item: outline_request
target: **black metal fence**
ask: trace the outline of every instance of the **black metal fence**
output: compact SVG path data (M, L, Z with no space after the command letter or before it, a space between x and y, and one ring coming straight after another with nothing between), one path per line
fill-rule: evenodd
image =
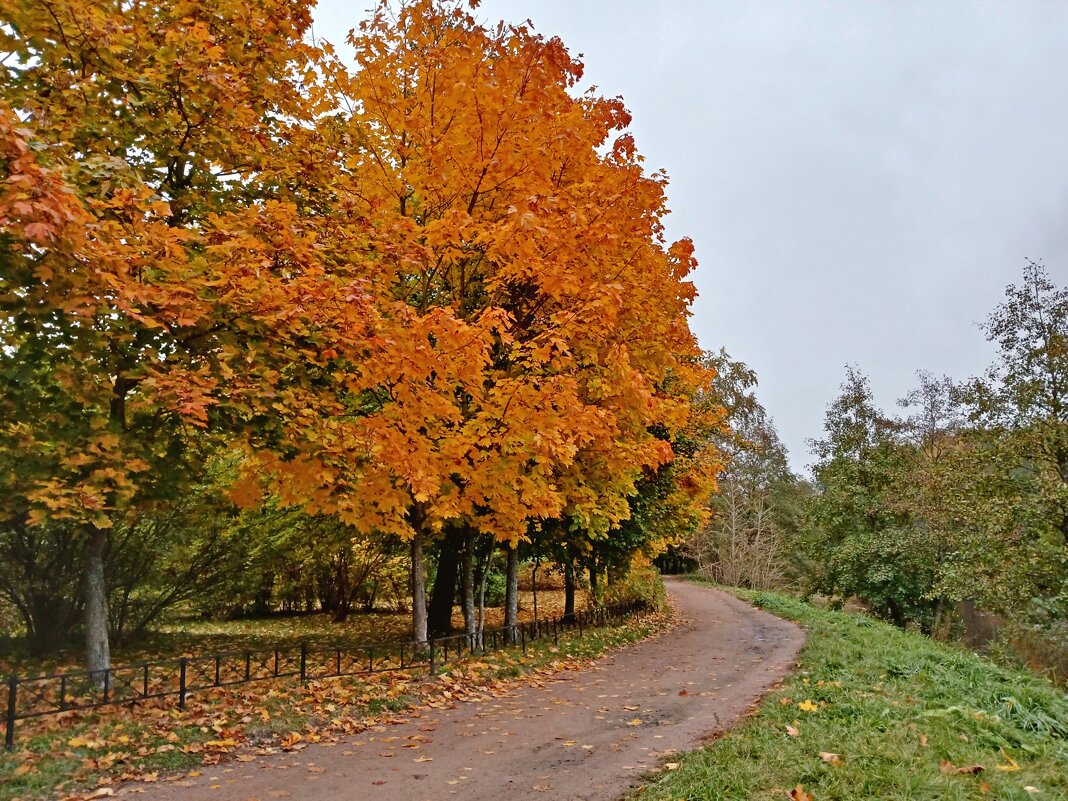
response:
M112 667L99 672L77 671L27 677L11 676L6 680L7 694L5 748L14 748L17 721L109 705L130 704L177 695L177 708L184 710L188 697L199 691L257 681L294 677L302 683L321 679L425 668L432 674L437 668L468 655L517 646L525 653L528 642L550 637L557 641L561 632L575 630L581 635L584 629L622 621L645 608L645 602L636 601L581 611L568 615L484 631L480 639L466 633L431 640L426 643L400 642L352 645L312 646L307 642L273 649L237 651Z

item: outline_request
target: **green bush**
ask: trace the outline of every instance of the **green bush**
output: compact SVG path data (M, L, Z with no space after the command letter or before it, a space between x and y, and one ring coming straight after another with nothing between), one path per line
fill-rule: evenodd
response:
M633 565L625 576L612 582L605 591L602 600L605 605L637 600L645 602L649 608L657 610L663 609L666 603L666 595L661 575L651 564Z

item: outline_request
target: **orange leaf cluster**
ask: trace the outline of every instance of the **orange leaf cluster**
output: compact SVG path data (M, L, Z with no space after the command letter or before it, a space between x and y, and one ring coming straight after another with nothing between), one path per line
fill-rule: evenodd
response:
M630 117L620 100L576 93L582 68L561 43L520 26L485 28L455 2L416 0L395 11L383 2L348 39L357 69L346 69L328 44L307 42L311 2L144 3L110 6L75 0L20 5L4 35L17 56L4 92L0 144L8 168L0 190L3 275L3 349L29 367L3 402L2 448L30 455L31 468L18 474L5 464L11 514L106 527L205 442L244 453L233 499L256 504L264 491L367 530L408 537L458 522L514 544L532 521L569 516L591 531L606 531L624 519L638 478L675 459L670 436L697 424L689 399L708 384L687 319L695 288L685 278L695 265L691 243L664 241L665 176L647 172L626 128ZM679 503L690 503L706 490L718 464L708 451L691 459Z

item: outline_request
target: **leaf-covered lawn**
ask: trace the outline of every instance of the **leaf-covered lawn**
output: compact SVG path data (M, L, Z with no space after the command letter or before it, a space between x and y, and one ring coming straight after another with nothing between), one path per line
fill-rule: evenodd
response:
M183 655L209 655L216 652L267 649L277 646L293 646L304 640L314 643L348 645L410 640L411 634L411 613L391 613L377 612L372 614L353 614L344 622L334 622L328 613L297 614L230 620L179 619L164 622L146 638L131 644L115 647L112 654L112 664L117 666L147 661L176 660ZM16 640L0 641L0 676L17 675L29 676L65 670L83 670L80 651L73 649L48 658L34 659L27 657ZM538 612L541 619L563 614L564 593L560 590L538 590ZM520 591L520 621L533 621L533 595L528 591ZM486 629L503 626L503 608L486 608ZM453 621L456 631L463 631L462 612L457 607Z
M510 679L579 668L609 649L645 636L665 624L665 616L645 614L627 625L562 634L558 646L549 638L530 643L525 657L518 648L470 658L428 678L425 671L411 674L397 673L316 681L301 689L291 677L193 694L184 714L176 709L173 698L157 700L138 707L109 707L86 712L72 712L20 723L16 752L0 752L0 801L52 798L85 798L113 787L118 780L183 781L204 767L231 760L249 762L281 750L298 751L310 743L337 740L393 718L400 711L415 706L443 707L471 695L491 696L510 692Z
M861 615L818 610L801 602L772 594L738 592L741 597L781 617L800 622L809 634L796 671L766 698L753 718L706 749L676 759L658 779L640 791L641 801L732 801L794 798L798 801L939 800L1058 801L1068 798L1068 696L1032 676L1002 669L975 655L890 626Z

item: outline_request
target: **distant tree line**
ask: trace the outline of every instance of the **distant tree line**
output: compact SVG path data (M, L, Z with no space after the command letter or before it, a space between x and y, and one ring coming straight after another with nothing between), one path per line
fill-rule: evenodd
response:
M841 602L854 598L888 621L948 637L960 628L961 603L1000 616L1010 637L1017 635L1038 661L1068 667L1068 288L1056 284L1042 265L1029 261L1018 284L1007 287L1005 299L982 325L987 338L997 347L997 360L983 376L961 381L919 372L918 386L899 402L901 413L892 416L876 406L867 376L850 366L838 396L827 409L823 436L811 443L815 459L812 483L791 475L771 423L751 392L756 376L721 354L718 381L730 385L724 402L733 408L727 466L713 502L717 513L711 524L689 542L689 552L719 581L756 587L786 586Z

